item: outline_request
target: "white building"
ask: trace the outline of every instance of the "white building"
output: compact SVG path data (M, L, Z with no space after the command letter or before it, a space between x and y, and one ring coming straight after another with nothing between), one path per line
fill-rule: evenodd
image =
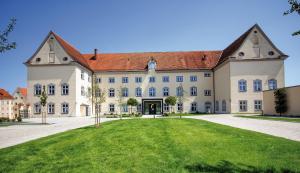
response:
M140 103L138 110L145 114L161 114L169 110L168 106L164 104L164 99L168 96L175 96L181 93L180 89L182 85L184 96L183 104L177 103L175 110L183 109L183 112L214 112L219 113L256 112L261 110L263 101L262 91L268 89L274 89L278 87L284 87L284 60L288 57L278 49L265 34L258 25L254 25L224 50L214 51L161 52L133 53L97 53L97 49L93 54L82 54L72 46L54 33L50 32L35 53L26 63L28 71L28 101L33 109L33 116L40 116L41 108L38 100L44 85L48 95L48 101L47 110L48 116L83 116L92 114L94 105L86 95L94 82L99 86L101 92L105 92L106 100L100 107L102 113L119 113L118 94L121 87L124 103L129 98L136 98ZM123 112L128 111L127 106L123 105Z
M0 117L5 118L13 119L14 118L13 109L14 104L13 103L13 97L5 90L0 88Z
M24 118L27 118L29 116L31 108L30 109L30 105L27 101L27 88L23 88L19 87L14 91L13 95L14 101L14 116L16 117L20 116Z

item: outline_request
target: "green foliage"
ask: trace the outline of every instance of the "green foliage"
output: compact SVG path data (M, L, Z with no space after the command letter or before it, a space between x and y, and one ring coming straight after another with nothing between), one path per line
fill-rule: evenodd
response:
M7 28L2 31L0 31L0 53L2 53L9 50L17 48L16 47L16 42L9 42L8 37L9 34L13 31L16 24L16 20L17 19L14 18L10 19L10 22L7 27Z
M290 5L290 9L284 12L283 15L287 15L295 12L299 15L300 15L300 3L296 0L288 0L288 2ZM294 36L297 35L300 35L300 30L298 31L297 31L291 34Z
M280 88L282 89L278 89L274 91L275 101L275 108L276 112L280 114L280 116L287 111L288 107L287 106L287 97L286 92L284 88Z
M176 103L177 102L177 98L173 96L169 96L165 99L165 103L169 105L174 106Z
M129 98L127 101L127 105L132 106L137 106L138 105L138 101L134 98Z
M46 106L47 102L47 96L45 88L45 86L43 86L43 90L40 96L40 103L44 108Z

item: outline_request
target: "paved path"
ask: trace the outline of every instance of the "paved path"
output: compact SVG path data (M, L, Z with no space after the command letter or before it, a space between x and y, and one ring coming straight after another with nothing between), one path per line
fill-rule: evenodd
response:
M243 129L250 130L263 133L285 138L291 140L300 141L300 123L286 122L281 121L263 120L247 118L235 117L233 115L227 114L229 115L216 115L194 116L185 117L188 118L199 119L208 121L220 124L226 125Z
M57 118L47 118L47 125L41 125L41 118L35 118L25 119L21 125L13 125L4 127L0 127L0 148L4 148L26 142L32 140L47 136L61 132L94 124L94 118L90 117L61 117ZM101 121L103 122L107 121L116 120L111 118L102 118Z

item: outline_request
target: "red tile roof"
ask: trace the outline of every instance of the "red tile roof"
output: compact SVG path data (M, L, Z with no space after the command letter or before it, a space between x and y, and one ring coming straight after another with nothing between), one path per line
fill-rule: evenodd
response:
M13 96L12 96L5 90L1 88L0 89L0 100L14 99L13 98Z
M18 88L18 90L21 94L22 95L25 97L27 96L27 88Z

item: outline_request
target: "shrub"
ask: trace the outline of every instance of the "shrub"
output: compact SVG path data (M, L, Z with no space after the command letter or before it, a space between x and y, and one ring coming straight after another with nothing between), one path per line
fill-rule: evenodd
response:
M21 116L18 116L17 119L18 122L22 122L22 120Z
M164 113L163 115L164 117L169 116L169 113Z

